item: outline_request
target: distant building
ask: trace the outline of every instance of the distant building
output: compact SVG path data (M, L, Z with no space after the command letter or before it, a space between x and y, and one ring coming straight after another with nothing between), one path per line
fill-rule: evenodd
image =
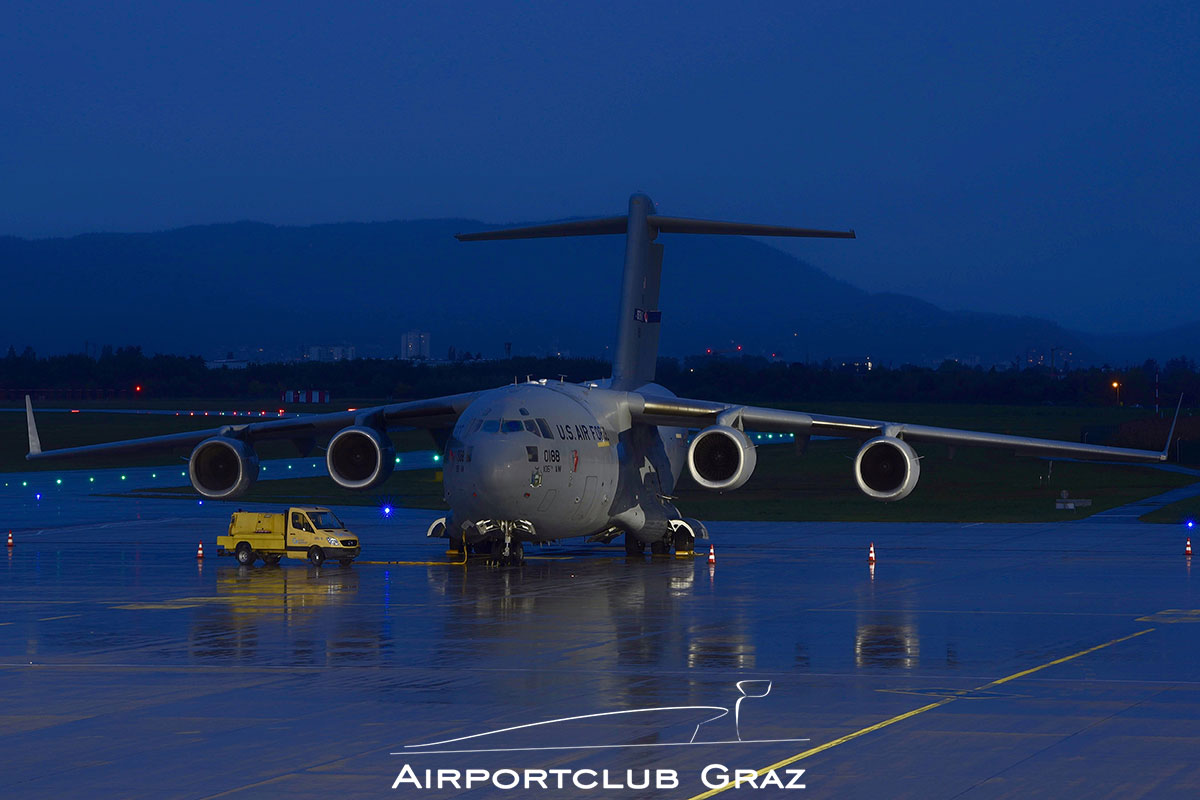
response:
M330 392L326 390L289 390L281 393L281 401L287 403L330 403Z
M331 362L345 360L352 360L356 358L356 350L355 346L337 345L331 346L309 346L306 350L304 360L320 362Z
M246 369L248 365L248 360L234 358L234 354L230 351L225 358L214 359L205 361L205 365L207 369Z
M430 359L430 335L428 331L411 330L402 335L400 357L407 360Z

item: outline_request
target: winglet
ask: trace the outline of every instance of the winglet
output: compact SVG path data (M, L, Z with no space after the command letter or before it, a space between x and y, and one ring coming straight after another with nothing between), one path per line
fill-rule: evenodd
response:
M36 455L42 452L40 441L34 418L30 396L26 394L25 398L28 434L29 446L29 455Z
M1169 450L1178 419L1182 403L1183 395L1182 392L1177 404L1176 412L1169 431L1166 443L1161 453L1160 460L1165 461L1169 460Z

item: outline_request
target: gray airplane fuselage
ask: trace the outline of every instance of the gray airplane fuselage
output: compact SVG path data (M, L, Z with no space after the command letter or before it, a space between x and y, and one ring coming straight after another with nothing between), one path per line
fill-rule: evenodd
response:
M508 386L483 393L463 411L447 443L444 464L444 493L451 512L446 521L449 535L470 537L499 521L520 522L514 535L530 542L588 535L618 528L649 542L663 535L676 512L669 500L686 459L687 438L685 429L631 423L625 393L604 388L606 380L577 384L539 381ZM656 394L670 395L665 389L649 384Z

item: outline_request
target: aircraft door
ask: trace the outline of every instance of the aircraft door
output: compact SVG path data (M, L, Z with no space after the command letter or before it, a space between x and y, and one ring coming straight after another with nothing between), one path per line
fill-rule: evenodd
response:
M580 519L586 516L590 511L595 500L598 481L598 477L594 475L589 475L586 479L583 493L573 518Z

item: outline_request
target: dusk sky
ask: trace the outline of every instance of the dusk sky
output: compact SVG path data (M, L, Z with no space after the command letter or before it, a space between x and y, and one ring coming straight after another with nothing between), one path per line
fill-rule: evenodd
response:
M1039 315L1085 330L1143 330L1200 320L1200 6L1193 2L831 4L780 3L315 3L8 3L0 13L0 236L49 237L96 231L136 231L248 219L284 224L454 216L502 222L620 213L633 190L648 191L664 214L858 230L858 241L773 243L864 289L912 294L945 307ZM727 275L693 275L718 287L738 274L734 264Z

